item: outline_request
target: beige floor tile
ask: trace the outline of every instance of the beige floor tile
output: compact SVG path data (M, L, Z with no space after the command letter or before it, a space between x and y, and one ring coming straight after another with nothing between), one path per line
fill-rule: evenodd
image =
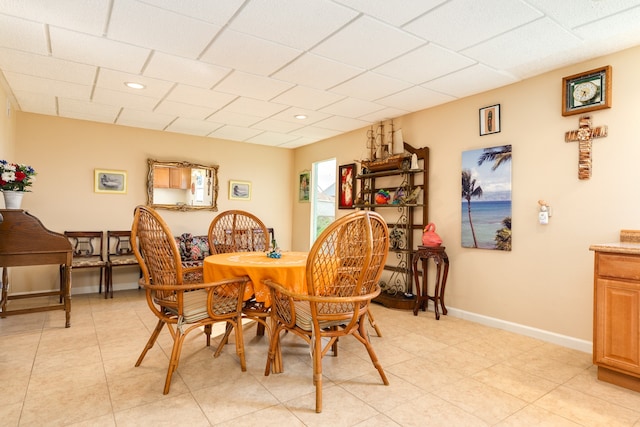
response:
M442 399L459 407L465 411L483 420L489 424L494 424L515 413L527 405L525 401L517 398L512 395L472 379L466 378L456 383L438 390L437 395Z
M560 384L565 382L584 371L587 367L581 367L556 361L549 357L544 353L531 351L510 359L503 363L516 369L520 369L526 372Z
M499 364L490 367L471 376L473 379L512 395L529 403L533 402L559 385L555 383L544 379L518 370L503 364Z
M368 419L362 421L354 425L354 427L388 427L401 426L392 420L387 416L382 414L378 414Z
M386 413L388 408L392 410L396 407L404 403L407 399L419 396L425 394L424 390L398 377L388 374L389 385L385 386L377 372L360 377L357 377L345 382L340 383L339 386L381 412Z
M527 426L550 427L577 427L581 425L554 414L541 408L531 405L526 407L496 424L496 427L518 427Z
M464 378L463 374L453 367L441 366L423 358L416 358L405 363L401 363L384 368L386 372L394 375L420 388L425 391L436 391L441 388L457 382Z
M595 366L570 379L563 385L586 394L605 400L610 403L636 411L640 411L640 393L615 385L602 381L597 380L597 369Z
M4 403L0 405L0 420L2 420L2 424L7 427L18 426L23 405L22 399L18 402L10 402ZM4 383L3 386L4 389Z
M555 414L575 422L584 426L631 426L640 419L640 412L628 409L570 388L565 386L560 386L537 401L535 405Z
M280 404L280 405L273 406L221 423L215 423L216 427L254 427L258 425L261 427L279 427L283 426L292 427L303 427L304 425L300 420L287 409L284 405Z
M160 426L188 426L193 427L214 425L216 419L208 420L191 394L187 393L180 394L176 393L163 400L153 402L140 406L133 407L127 410L115 412L115 419L118 427Z
M460 427L486 427L491 425L481 419L465 411L459 407L442 399L431 393L425 393L424 395L414 398L407 399L407 402L399 406L392 410L387 411L386 415L399 425L407 427L439 427L443 426Z

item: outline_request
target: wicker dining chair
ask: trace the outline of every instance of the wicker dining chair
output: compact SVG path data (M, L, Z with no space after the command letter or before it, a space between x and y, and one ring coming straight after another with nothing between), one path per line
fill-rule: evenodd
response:
M268 229L258 217L251 213L240 210L230 210L222 212L213 219L209 227L208 236L210 250L211 254L239 252L254 252L261 251L266 252L270 246ZM257 336L264 335L265 329L269 331L268 319L270 315L268 308L253 299L245 302L243 309L243 315L247 318L257 321Z
M153 347L164 325L166 325L173 339L173 346L163 393L169 393L172 375L178 366L183 343L188 333L203 326L206 337L206 345L210 346L210 337L213 323L224 322L235 330L236 352L240 360L241 370L246 372L246 367L241 322L242 298L248 277L232 278L212 283L189 283L183 280L188 269L183 269L177 245L171 231L163 219L151 207L139 206L135 209L131 235L131 244L143 274L140 284L145 288L148 306L158 319L157 324L135 365L140 365L149 349ZM225 342L221 342L213 356L218 357Z
M366 319L370 301L380 293L379 281L389 249L389 232L385 221L379 214L371 211L358 211L336 220L325 229L315 242L308 256L306 270L307 294L298 294L291 291L285 286L269 280L263 282L270 287L272 298L272 313L275 323L271 337L265 375L269 375L272 364L281 359L279 339L282 331L289 331L304 339L310 346L313 359L313 381L316 388L316 412L322 412L322 357L331 349L337 357L337 341L340 336L352 335L364 345L384 384L389 383L373 349L366 328Z

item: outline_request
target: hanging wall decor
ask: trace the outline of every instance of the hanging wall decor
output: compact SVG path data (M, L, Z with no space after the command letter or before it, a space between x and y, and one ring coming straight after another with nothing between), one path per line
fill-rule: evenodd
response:
M351 164L343 165L339 166L339 188L338 209L354 209L354 196L356 181L356 163Z
M479 118L480 136L482 136L495 133L499 133L501 129L500 108L500 103L492 106L487 107L479 109Z
M461 205L462 247L477 248L511 251L511 234L511 159L512 145L504 145L495 147L466 151L462 153L462 178Z
M299 199L298 197L299 202L310 202L310 188L311 180L309 171L304 171L299 174Z

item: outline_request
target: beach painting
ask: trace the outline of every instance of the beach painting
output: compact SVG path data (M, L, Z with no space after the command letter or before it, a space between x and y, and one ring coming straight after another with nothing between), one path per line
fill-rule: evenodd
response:
M461 207L462 247L488 249L510 251L512 242L511 229L512 202L511 191L511 167L512 145L507 145L493 147L462 152L462 176Z

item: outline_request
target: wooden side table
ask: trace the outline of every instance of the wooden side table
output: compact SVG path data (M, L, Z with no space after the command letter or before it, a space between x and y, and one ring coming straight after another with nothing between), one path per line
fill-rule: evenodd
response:
M444 303L444 296L449 266L449 260L447 255L443 246L434 247L418 246L418 250L414 253L412 265L416 290L416 302L413 311L414 315L418 315L418 310L426 311L429 299L434 302L435 317L438 321L440 317L439 304L443 314L447 315L447 309ZM430 296L428 292L427 273L427 267L429 258L433 260L436 266L434 294ZM422 288L420 285L420 280L418 270L418 262L422 260Z

